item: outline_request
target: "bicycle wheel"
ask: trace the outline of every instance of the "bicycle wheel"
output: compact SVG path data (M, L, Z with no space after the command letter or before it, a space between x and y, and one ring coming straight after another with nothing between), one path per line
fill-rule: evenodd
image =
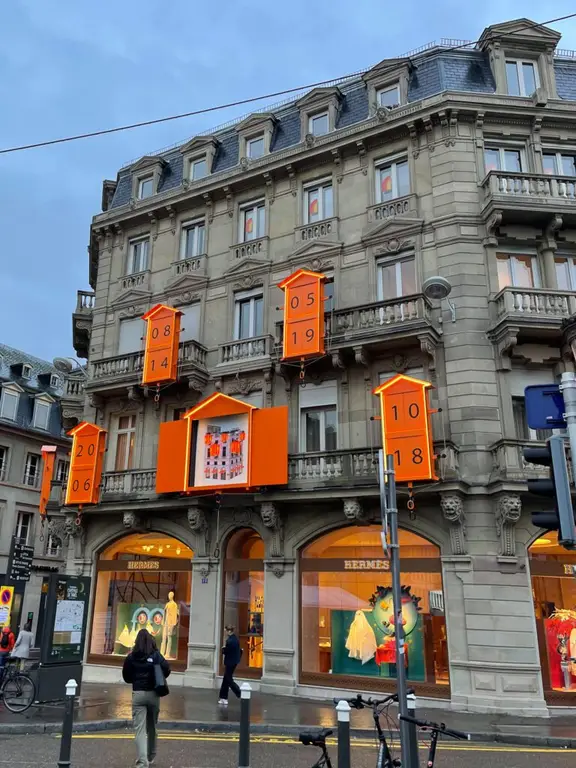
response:
M26 675L22 674L18 674L7 679L2 687L1 692L6 708L13 713L21 713L27 710L33 703L36 697L36 688L32 679Z

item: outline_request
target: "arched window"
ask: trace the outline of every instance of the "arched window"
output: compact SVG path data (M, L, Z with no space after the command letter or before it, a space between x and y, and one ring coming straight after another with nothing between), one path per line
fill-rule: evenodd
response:
M234 625L243 651L241 662L238 666L237 674L242 677L260 677L262 673L264 624L264 542L258 533L251 529L242 529L233 533L227 543L224 565L224 596L222 629L227 625Z
M101 552L96 565L96 583L90 640L90 661L95 663L120 664L133 645L138 631L144 627L155 637L158 647L176 669L186 667L190 610L192 550L180 541L167 535L158 533L136 533L118 539Z
M326 534L306 546L301 552L301 683L383 689L393 686L396 675L394 618L390 564L382 549L379 526L347 526ZM440 555L438 547L415 533L400 530L403 616L406 639L406 670L409 681L422 684L420 688L436 695L448 695L448 656Z

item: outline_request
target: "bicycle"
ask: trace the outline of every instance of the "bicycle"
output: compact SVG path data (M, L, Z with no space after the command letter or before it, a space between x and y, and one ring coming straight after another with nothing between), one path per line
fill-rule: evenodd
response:
M470 734L447 728L444 723L438 723L417 719L410 716L399 715L399 719L413 724L425 731L430 731L431 735L427 763L427 768L434 768L434 765L439 734L445 735L458 740L470 740Z
M315 732L301 732L299 735L299 739L302 744L307 746L312 745L320 748L322 753L312 768L332 768L332 764L326 747L326 738L333 734L333 730L325 728Z
M15 713L23 713L31 707L36 698L36 686L33 680L27 675L21 672L18 665L19 659L7 659L0 678L0 697L9 711Z

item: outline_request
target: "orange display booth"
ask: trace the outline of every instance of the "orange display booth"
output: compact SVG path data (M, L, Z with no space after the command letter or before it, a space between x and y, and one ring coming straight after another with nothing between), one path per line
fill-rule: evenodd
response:
M288 410L286 406L260 409L221 393L215 393L188 411L181 420L161 423L159 434L156 486L156 493L185 493L234 490L247 490L265 486L286 484L288 480Z

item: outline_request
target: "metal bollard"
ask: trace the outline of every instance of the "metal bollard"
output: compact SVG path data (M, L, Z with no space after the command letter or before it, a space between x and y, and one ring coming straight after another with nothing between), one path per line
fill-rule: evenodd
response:
M241 693L240 731L239 736L239 755L238 764L239 768L249 768L250 764L250 702L252 689L249 683L243 682L240 687Z
M350 768L351 764L350 735L350 716L351 706L344 700L340 700L336 706L338 721L338 768Z
M60 754L58 762L58 768L70 768L71 764L71 750L74 714L75 697L78 685L76 681L71 678L66 685L64 719L63 721Z
M408 736L409 747L408 747L411 760L411 764L412 768L418 768L419 764L418 738L417 727L414 723L406 723L407 728L406 729ZM416 718L416 697L413 693L407 695L407 715L413 718Z

